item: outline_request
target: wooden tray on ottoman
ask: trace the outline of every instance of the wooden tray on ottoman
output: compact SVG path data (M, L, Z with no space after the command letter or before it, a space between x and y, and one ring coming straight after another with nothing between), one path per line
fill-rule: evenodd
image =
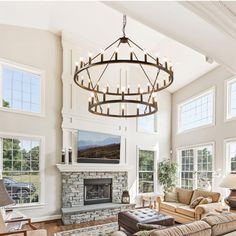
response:
M121 227L133 234L139 231L137 227L137 223L152 224L154 224L166 226L173 226L175 221L173 217L164 214L157 211L153 209L147 208L140 208L142 209L137 209L118 213L118 222L119 228Z

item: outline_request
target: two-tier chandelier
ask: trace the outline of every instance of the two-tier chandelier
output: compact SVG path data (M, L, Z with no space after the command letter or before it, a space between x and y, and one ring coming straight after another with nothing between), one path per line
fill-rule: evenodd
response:
M76 63L76 66L74 76L74 82L80 87L91 92L88 103L88 109L91 113L103 116L128 118L145 116L153 114L158 111L158 104L156 98L156 93L170 86L174 80L172 66L166 60L160 61L158 56L154 57L125 35L126 17L124 14L123 19L123 36L119 38L95 56L89 54L87 62L82 58L80 58L80 63ZM138 66L146 83L143 87L137 81L135 76L130 76L130 81L133 87L129 85L122 86L118 84L116 87L112 86L114 83L112 74L107 76L109 78L105 85L101 86L106 73L109 66L116 64L117 65L124 64L124 63ZM96 73L96 79L91 74L91 70L103 66L103 68L100 73ZM148 72L151 67L154 72L151 77ZM126 47L126 51L120 54L121 47ZM162 73L162 79L159 78Z

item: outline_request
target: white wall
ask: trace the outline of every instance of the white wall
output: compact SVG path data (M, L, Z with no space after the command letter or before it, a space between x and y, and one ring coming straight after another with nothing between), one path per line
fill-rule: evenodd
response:
M82 40L75 45L65 38L62 38L63 44L63 121L62 125L63 129L63 147L67 149L71 146L74 147L74 153L76 153L75 143L76 139L75 137L78 129L109 133L121 135L122 137L121 163L129 166L130 170L128 174L128 181L131 198L133 202L137 200L137 153L137 147L148 148L152 149L156 148L158 152L158 161L164 158L169 158L171 137L171 94L167 91L160 92L157 96L159 105L158 120L158 132L155 134L147 134L137 132L137 120L134 118L130 119L112 118L93 115L88 112L88 99L90 93L78 87L73 81L74 66L81 56L86 55L91 49L87 43ZM131 78L134 72L128 69L129 78ZM139 79L137 74L135 74L135 80ZM98 166L102 169L102 164ZM90 165L88 164L79 164L82 165ZM125 74L123 70L121 74ZM110 78L114 79L114 75ZM162 191L159 187L158 191ZM74 155L74 161L76 158ZM118 67L117 74L119 71Z
M221 66L208 73L174 93L172 97L172 140L173 154L175 158L177 156L176 149L182 147L205 143L214 142L215 144L215 170L223 169L226 161L226 158L224 150L224 139L236 137L236 121L225 122L224 117L225 100L226 96L225 84L225 80L229 79L233 75L227 70ZM201 128L191 131L177 134L177 123L178 113L177 106L184 101L198 94L211 87L215 87L215 94L216 92L215 101L215 126ZM218 186L220 179L216 179L214 189L219 191L223 191Z
M24 134L43 136L45 137L45 167L45 181L44 185L46 190L45 205L41 207L42 208L22 210L27 216L37 218L37 217L52 216L60 214L60 176L54 165L60 160L61 144L62 135L61 134L61 111L62 89L60 77L61 75L61 66L62 54L60 37L46 31L30 29L4 25L0 25L0 57L15 62L33 67L45 71L45 88L46 92L45 97L46 102L45 117L30 116L14 113L0 111L0 132Z

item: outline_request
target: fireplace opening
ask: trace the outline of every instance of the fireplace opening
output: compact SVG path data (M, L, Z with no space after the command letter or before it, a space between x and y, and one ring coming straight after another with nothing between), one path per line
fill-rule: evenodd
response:
M84 179L84 205L97 204L101 203L105 203L112 202L112 179L108 178L104 179Z

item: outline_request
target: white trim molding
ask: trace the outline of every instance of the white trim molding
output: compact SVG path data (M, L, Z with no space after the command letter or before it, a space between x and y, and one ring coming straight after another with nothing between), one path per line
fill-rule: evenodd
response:
M110 164L87 164L79 163L77 164L57 164L56 166L60 172L120 172L124 171L127 172L133 168L127 165L117 164L118 165Z

